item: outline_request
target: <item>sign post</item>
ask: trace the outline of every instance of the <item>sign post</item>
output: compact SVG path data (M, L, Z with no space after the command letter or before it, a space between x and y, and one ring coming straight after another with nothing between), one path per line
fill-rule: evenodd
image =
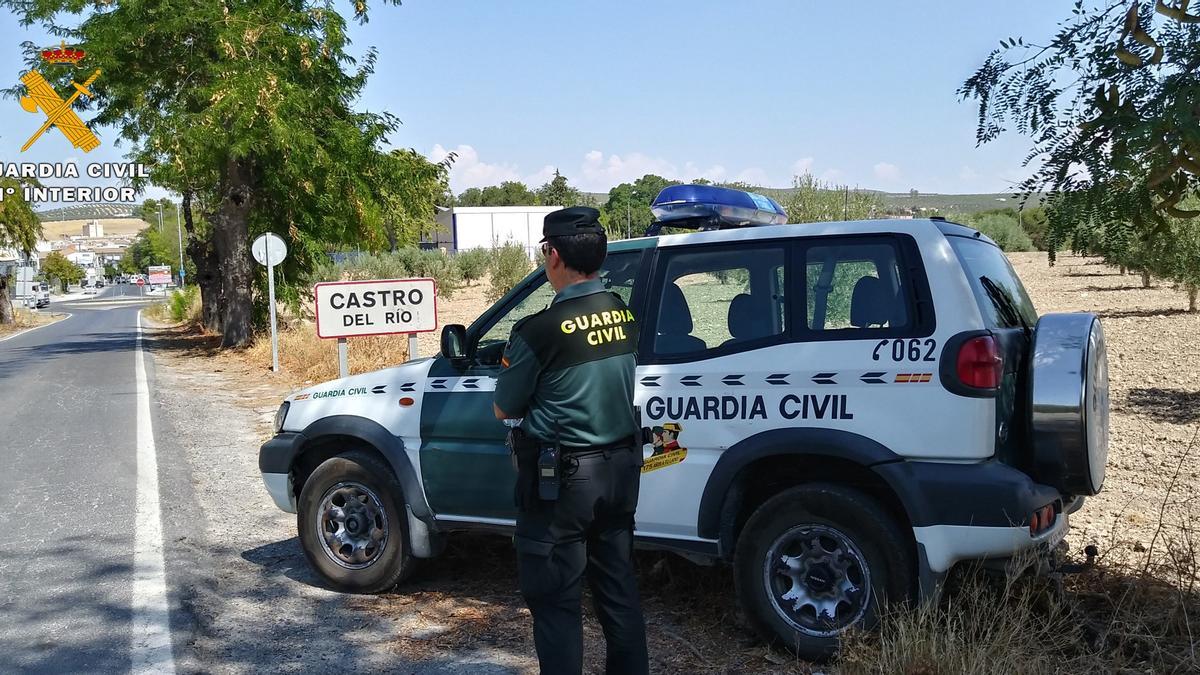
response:
M265 233L253 241L251 248L252 254L256 261L267 267L270 322L271 326L272 362L272 372L279 372L279 365L277 325L274 284L274 266L279 264L286 258L287 250L285 242L279 237L272 233Z
M414 359L417 354L417 333L434 331L437 327L436 284L432 278L319 283L314 288L317 337L325 339L338 338L338 356L340 377L349 375L347 337L408 334L408 359Z

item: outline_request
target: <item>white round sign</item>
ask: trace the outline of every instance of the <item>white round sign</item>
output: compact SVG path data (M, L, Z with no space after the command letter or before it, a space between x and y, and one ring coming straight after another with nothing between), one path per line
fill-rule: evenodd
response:
M287 256L287 248L283 239L272 233L266 233L255 239L251 247L252 255L257 262L265 266L272 266L280 264Z

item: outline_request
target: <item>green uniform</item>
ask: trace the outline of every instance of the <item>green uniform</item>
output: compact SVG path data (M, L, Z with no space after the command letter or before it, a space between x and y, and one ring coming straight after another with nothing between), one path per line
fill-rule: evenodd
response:
M549 307L516 323L502 360L503 368L496 381L495 404L508 415L524 418L521 426L527 434L546 441L554 441L557 428L561 445L579 447L605 445L629 438L636 430L629 403L633 398L637 327L631 312L618 297L606 291L599 280L575 283L559 291Z
M642 455L639 426L632 410L638 332L633 316L622 300L593 279L562 288L548 308L515 324L496 384L495 403L506 415L523 417L522 428L529 435L548 443L557 439L562 448L559 470L562 480L557 500L541 500L537 493L538 470L531 456L518 454L518 474L515 495L519 510L514 541L518 557L518 584L534 619L534 638L542 673L574 675L582 672L581 588L586 574L606 640L606 672L633 675L649 673L645 628L632 560L634 515L637 506Z

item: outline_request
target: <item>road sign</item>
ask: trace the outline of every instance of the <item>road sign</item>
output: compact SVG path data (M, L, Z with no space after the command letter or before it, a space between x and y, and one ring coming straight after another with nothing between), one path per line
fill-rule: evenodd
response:
M171 267L166 265L160 266L148 266L149 278L150 285L167 285L171 283L172 277Z
M145 280L140 277L136 280L136 284L140 287L144 285L145 284Z
M279 237L272 233L265 233L254 240L251 246L251 252L256 261L268 268L268 288L272 351L272 371L279 372L277 323L274 284L274 266L278 265L286 258L287 250L285 242Z
M404 333L430 332L437 329L436 285L432 278L319 283L314 287L317 335L322 338L337 338Z
M272 233L266 233L255 239L251 247L252 254L255 260L260 264L268 267L280 264L287 256L287 247L283 239Z

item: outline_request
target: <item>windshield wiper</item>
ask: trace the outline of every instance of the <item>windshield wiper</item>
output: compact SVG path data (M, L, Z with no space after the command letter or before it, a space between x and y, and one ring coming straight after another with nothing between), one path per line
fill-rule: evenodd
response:
M1011 323L1019 324L1027 338L1032 331L1024 316L1017 307L1012 299L1000 285L986 276L980 276L981 284L996 307L1005 315L1007 320Z

